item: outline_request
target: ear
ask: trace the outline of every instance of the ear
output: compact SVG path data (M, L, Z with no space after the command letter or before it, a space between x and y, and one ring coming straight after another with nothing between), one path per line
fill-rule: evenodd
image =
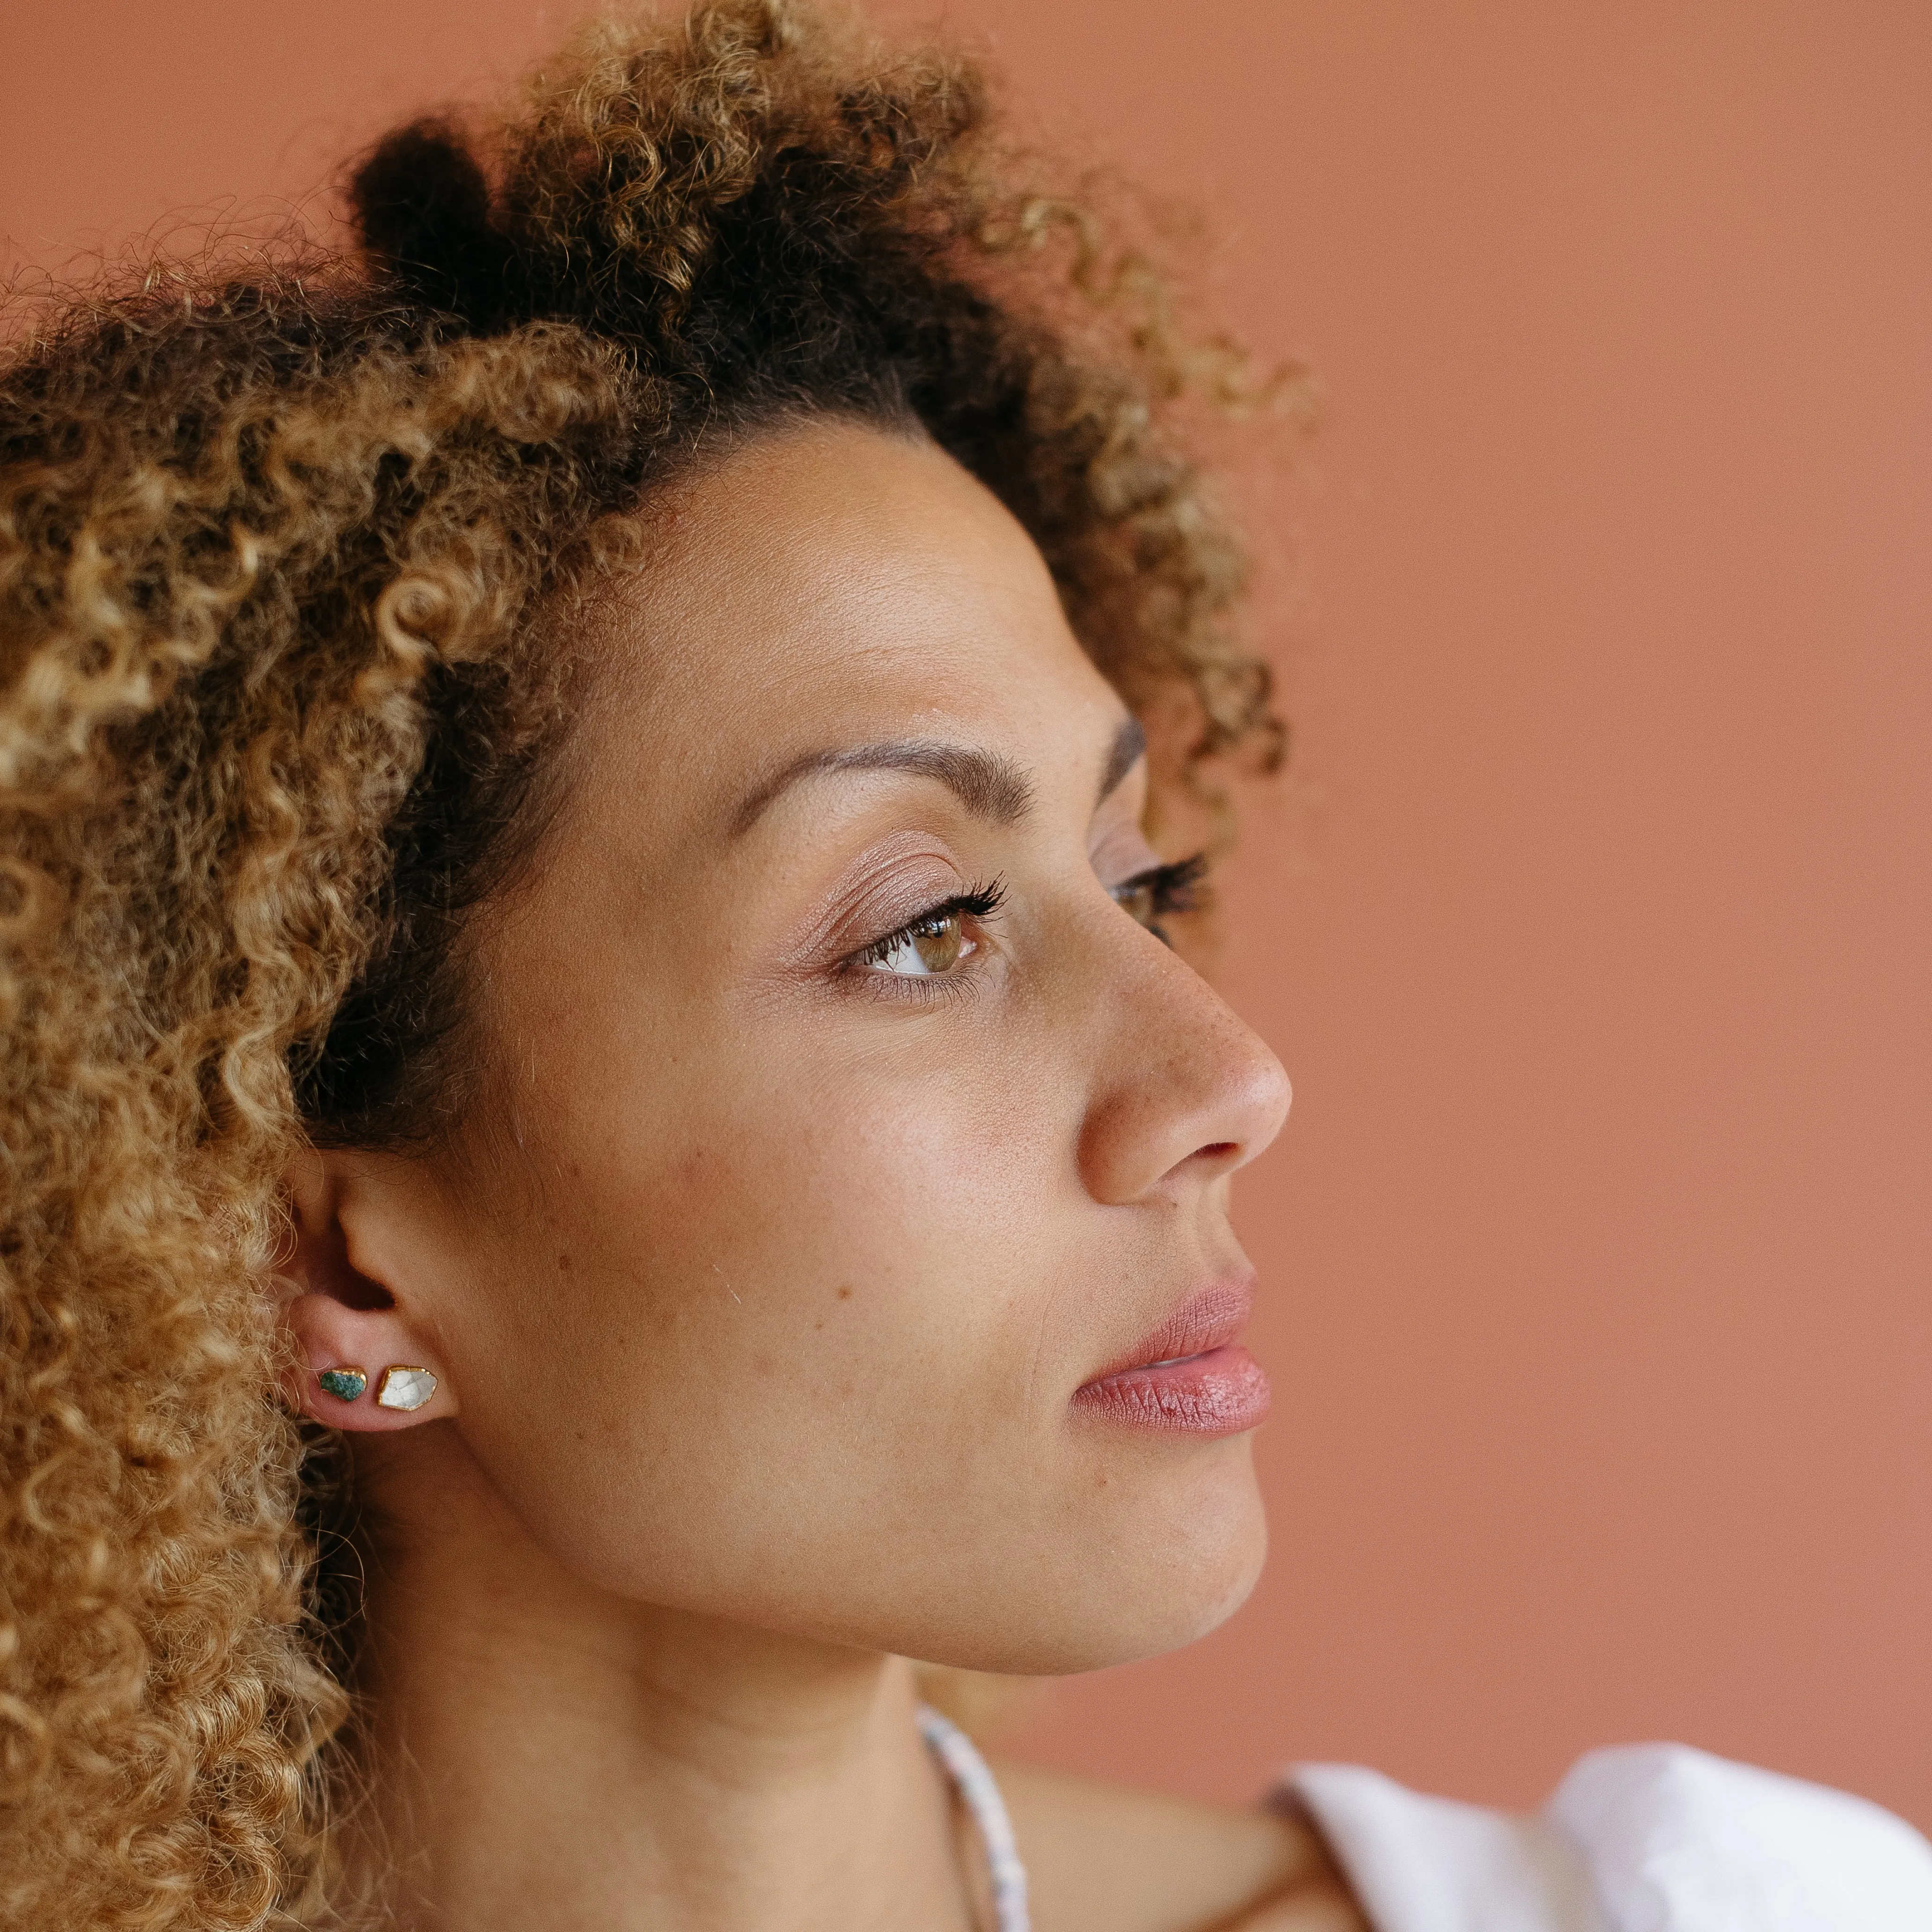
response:
M286 1393L298 1410L334 1428L374 1432L404 1429L457 1413L456 1394L419 1304L396 1259L412 1245L395 1237L393 1223L407 1209L404 1191L384 1178L370 1156L309 1150L297 1156L284 1178L295 1235L292 1254L281 1270L286 1294L278 1318L294 1345Z

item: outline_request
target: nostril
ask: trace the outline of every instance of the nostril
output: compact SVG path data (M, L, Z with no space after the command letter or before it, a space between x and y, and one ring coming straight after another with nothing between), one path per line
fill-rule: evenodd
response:
M1236 1156L1240 1152L1240 1144L1230 1141L1222 1141L1204 1144L1196 1150L1196 1157L1212 1160L1223 1160Z

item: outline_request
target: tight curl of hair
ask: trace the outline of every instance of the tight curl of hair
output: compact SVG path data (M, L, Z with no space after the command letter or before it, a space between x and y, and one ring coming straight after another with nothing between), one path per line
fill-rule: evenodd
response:
M356 250L237 272L171 268L46 316L0 366L0 1008L6 1027L0 1180L0 1919L49 1931L238 1928L328 1922L326 1806L349 1704L343 1650L318 1574L303 1430L280 1401L268 1304L286 1163L303 1144L392 1145L432 1136L464 1104L450 1036L464 1010L456 938L514 868L542 814L546 760L580 694L566 614L626 560L651 492L711 448L795 418L831 414L928 436L994 491L1040 545L1083 647L1137 708L1185 699L1197 755L1276 747L1264 671L1229 641L1240 562L1166 422L1187 371L1154 285L1107 255L1088 217L1034 191L990 133L983 84L944 53L895 52L782 0L716 0L668 22L628 16L585 29L493 128L419 122L383 140L353 178Z

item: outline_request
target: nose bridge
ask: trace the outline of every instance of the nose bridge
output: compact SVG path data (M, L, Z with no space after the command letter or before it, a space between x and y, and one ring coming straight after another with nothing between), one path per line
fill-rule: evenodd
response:
M1079 1150L1083 1179L1095 1198L1114 1204L1138 1199L1198 1155L1203 1181L1244 1164L1271 1143L1286 1119L1291 1096L1287 1075L1272 1050L1198 973L1150 936L1121 923L1091 963L1106 992L1084 1003L1092 1029L1090 1083Z

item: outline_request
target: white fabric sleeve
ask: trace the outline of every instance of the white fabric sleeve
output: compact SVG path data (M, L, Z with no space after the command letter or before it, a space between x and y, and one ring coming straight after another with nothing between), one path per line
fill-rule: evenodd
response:
M1302 1808L1320 1830L1377 1932L1932 1932L1932 1845L1901 1820L1864 1800L1676 1744L1639 1744L1596 1751L1579 1760L1542 1814L1523 1818L1412 1792L1376 1772L1349 1766L1300 1766L1284 1781L1280 1796Z
M1640 1744L1598 1750L1581 1759L1559 1786L1546 1813L1587 1852L1596 1888L1615 1932L1932 1932L1932 1844L1896 1816L1861 1798L1676 1744Z
M1286 1788L1318 1827L1377 1932L1610 1932L1595 1909L1586 1863L1565 1834L1545 1819L1511 1815L1413 1792L1372 1770L1344 1765L1302 1765L1289 1774Z

